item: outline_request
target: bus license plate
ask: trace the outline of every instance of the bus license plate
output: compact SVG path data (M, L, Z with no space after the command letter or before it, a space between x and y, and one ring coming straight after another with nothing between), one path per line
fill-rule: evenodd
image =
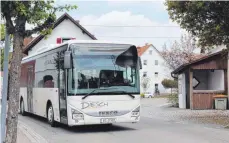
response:
M100 123L112 123L116 122L116 119L114 118L102 118L101 120L100 118Z

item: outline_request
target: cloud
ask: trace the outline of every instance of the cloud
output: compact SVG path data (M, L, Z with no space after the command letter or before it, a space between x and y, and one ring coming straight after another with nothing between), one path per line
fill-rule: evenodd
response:
M157 47L159 50L165 42L166 43L168 44L175 40L179 40L179 38L185 31L181 30L181 29L178 24L171 22L173 21L168 21L168 23L162 23L155 21L152 20L140 14L134 14L129 11L114 11L98 16L92 15L88 15L81 17L80 22L87 29L95 35L98 39L107 40L124 41L131 42L134 44L139 45L143 45L146 43L151 43ZM102 25L107 25L130 26L134 25L139 26L137 25L146 26L156 26L154 27L105 27L101 26ZM100 26L88 26L90 25L100 25ZM135 37L146 37L144 38L133 38ZM133 37L131 38L122 38L124 37ZM152 38L147 38L150 37Z

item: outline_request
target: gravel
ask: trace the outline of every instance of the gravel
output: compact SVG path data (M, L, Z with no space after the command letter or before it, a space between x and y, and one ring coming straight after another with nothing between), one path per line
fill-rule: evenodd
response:
M142 102L142 115L147 117L160 119L170 121L174 121L181 122L179 121L188 122L192 122L196 123L212 125L216 125L222 127L229 128L229 110L198 110L182 109L171 107L166 107L168 106L162 107L160 106L162 102L166 103L166 100L164 99L156 99L158 100L153 99L148 101L144 100Z

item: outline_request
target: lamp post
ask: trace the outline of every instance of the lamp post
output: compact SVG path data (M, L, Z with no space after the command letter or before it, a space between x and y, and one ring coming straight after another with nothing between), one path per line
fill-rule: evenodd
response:
M0 139L1 143L5 142L6 130L6 119L7 103L7 99L8 83L8 67L10 44L10 39L9 35L7 31L7 27L6 26L5 35L5 40L4 57L4 61L3 66L4 64L3 75L3 82L2 95L2 99L1 103L2 101L1 112L1 132Z

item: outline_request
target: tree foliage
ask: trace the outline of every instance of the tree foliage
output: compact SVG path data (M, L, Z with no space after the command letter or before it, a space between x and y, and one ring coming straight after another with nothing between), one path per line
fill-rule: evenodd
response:
M193 35L198 38L198 42L201 47L202 47L201 52L204 53L206 49L206 48L210 48L215 45L225 45L229 48L229 14L228 16L229 10L229 2L227 1L166 1L165 5L167 6L167 9L171 19L176 22L180 24L180 26L188 31Z
M141 81L141 85L144 91L145 93L150 86L150 79L147 77L142 77Z
M0 53L1 51L1 71L3 71L3 67L4 57L4 49L1 49ZM12 57L12 53L10 51L9 55L8 59L9 57L9 63Z
M51 0L51 1L40 0L38 1L1 1L1 15L5 20L8 33L12 35L13 39L13 51L10 68L9 77L10 75L9 82L9 96L8 107L7 118L6 143L16 143L17 137L17 125L18 115L17 115L19 103L19 94L20 78L21 70L20 63L23 56L22 51L24 38L36 33L40 33L44 35L50 34L54 25L56 18L55 13L58 11L69 10L78 8L74 5L63 5L59 6L54 3L55 1ZM26 29L26 24L30 24L34 27L31 29Z
M162 81L162 85L165 87L163 88L178 88L178 84L177 80L165 79Z
M191 62L194 60L195 60L200 57L200 55L195 53L194 53L197 48L196 47L196 42L191 35L183 35L180 40L181 41L176 41L170 46L172 47L167 48L165 44L161 53L162 53L162 55L167 62L169 66L173 69L175 69L180 66L187 63Z
M1 41L3 41L5 37L4 38L5 34L5 25L4 24L0 24L1 34Z

